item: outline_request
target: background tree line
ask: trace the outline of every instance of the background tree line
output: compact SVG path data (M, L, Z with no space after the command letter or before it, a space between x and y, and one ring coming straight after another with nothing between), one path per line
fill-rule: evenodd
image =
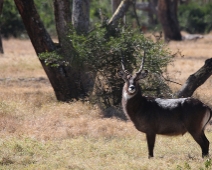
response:
M184 0L179 3L178 10L178 17L180 29L186 31L190 33L209 33L212 29L212 22L211 18L212 14L212 0L205 1L199 0L191 0L185 4ZM1 34L6 38L12 36L22 38L26 38L26 31L22 22L20 15L19 15L13 0L8 0L4 2L5 9L3 7L2 16L0 21L1 27ZM148 31L157 31L161 30L161 26L157 18L157 15L154 9L150 9L148 6L148 2L154 3L150 1L137 1L137 5L138 17L141 23L143 30L148 29ZM47 30L51 35L56 36L56 29L55 25L54 14L53 1L48 0L46 1L38 0L34 0L35 4L42 21ZM111 0L105 0L103 1L92 1L90 5L90 24L94 24L99 21L99 8L107 19L108 19L114 10L111 5ZM126 16L126 20L132 20L135 26L136 24L134 15L131 9Z

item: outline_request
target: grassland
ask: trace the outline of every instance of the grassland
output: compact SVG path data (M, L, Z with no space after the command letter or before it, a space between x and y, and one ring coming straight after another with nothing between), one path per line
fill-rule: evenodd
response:
M0 56L0 169L28 170L49 170L56 169L63 170L67 169L86 170L133 170L196 169L212 169L212 162L210 158L202 159L200 148L191 137L188 133L182 137L169 137L157 136L155 151L155 158L151 159L147 159L147 149L145 135L136 130L130 121L123 121L116 118L103 118L100 109L96 106L86 102L61 103L56 101L52 88L43 70L29 41L23 40L10 39L3 41L5 54ZM210 58L212 53L212 35L207 35L205 38L197 41L175 42L170 42L168 46L174 53L179 49L184 57L179 55L168 69L169 76L174 80L183 84L188 76L198 70L204 63L205 59ZM194 96L199 98L209 105L212 105L212 80L210 77L205 84L198 89ZM209 125L206 130L206 135L212 143L212 135L211 128ZM180 86L173 84L169 84L174 90L178 90ZM212 153L212 145L209 152Z

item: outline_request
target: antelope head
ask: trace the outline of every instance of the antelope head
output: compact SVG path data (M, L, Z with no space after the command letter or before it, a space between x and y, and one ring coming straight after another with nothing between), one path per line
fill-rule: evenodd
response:
M138 71L134 74L133 75L128 73L128 72L125 68L122 60L122 63L121 61L122 69L119 73L119 77L121 77L125 82L124 90L125 90L124 92L130 97L131 95L131 97L135 95L140 87L139 86L138 80L139 82L139 80L144 78L148 75L148 71L146 70L142 71L143 69L144 57L143 57L141 65Z

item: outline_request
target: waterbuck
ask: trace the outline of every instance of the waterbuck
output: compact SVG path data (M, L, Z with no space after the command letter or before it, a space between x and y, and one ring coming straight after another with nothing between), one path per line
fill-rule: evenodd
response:
M208 156L209 152L209 142L204 133L204 129L207 124L210 120L212 115L212 110L207 106L200 101L200 100L189 97L187 98L169 99L153 98L142 96L142 92L138 82L141 79L145 78L148 74L147 70L142 71L143 67L144 59L143 57L139 71L134 74L135 75L128 74L124 67L122 62L122 71L119 72L119 76L125 81L122 94L122 106L124 111L130 118L135 125L136 129L146 134L147 143L148 147L148 156L149 158L153 157L153 151L155 142L156 134L166 135L171 136L179 135L183 135L188 131L194 139L200 146L202 150L202 157Z

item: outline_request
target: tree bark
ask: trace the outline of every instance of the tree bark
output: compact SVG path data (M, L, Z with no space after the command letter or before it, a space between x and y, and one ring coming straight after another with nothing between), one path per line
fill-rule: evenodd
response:
M62 56L63 54L64 58L71 58L71 52L73 51L73 47L71 42L70 41L67 37L68 31L68 24L72 23L71 22L71 12L70 7L71 5L69 0L54 0L54 11L56 26L57 33L60 47L61 47L61 49L60 51Z
M158 16L160 21L162 25L162 27L164 31L164 37L166 41L172 40L176 40L178 41L182 40L182 37L180 32L178 20L177 15L177 10L178 0L171 0L173 1L167 0L159 0L158 3Z
M89 19L90 5L90 1L88 0L73 0L72 21L72 23L75 29L77 30L78 34L86 34L89 30L89 23L90 23Z
M2 41L1 32L1 24L0 26L0 53L4 54L2 53L4 53ZM3 6L4 0L0 0L0 17L1 17Z
M35 7L34 2L33 0L14 0L18 10L21 16L33 46L38 56L40 53L47 52L51 52L56 50L56 47L52 40L50 36L47 32L42 23ZM76 77L75 72L72 68L61 65L59 67L55 67L47 66L44 61L45 60L40 60L41 63L47 75L54 90L56 96L59 101L70 101L70 100L78 98L80 94L80 90L78 87L78 82L79 81L74 78Z
M212 72L212 58L206 60L204 65L196 72L188 77L188 78L185 83L179 91L178 90L177 97L188 97L192 96L195 90L200 86L211 76Z
M157 17L158 19L157 14L158 14L157 10L158 0L148 0L148 2L137 2L135 6L136 6L136 9L148 12L148 21L150 25L156 25L158 22Z
M71 23L71 12L70 7L71 5L69 0L55 0L54 3L54 11L55 16L56 28L58 36L58 38L60 45L60 46L64 47L67 42L66 38L65 38L67 34L68 28L68 23Z
M149 24L154 25L158 24L157 23L157 10L158 0L149 0L149 5L148 6L150 10L148 12L149 20Z

